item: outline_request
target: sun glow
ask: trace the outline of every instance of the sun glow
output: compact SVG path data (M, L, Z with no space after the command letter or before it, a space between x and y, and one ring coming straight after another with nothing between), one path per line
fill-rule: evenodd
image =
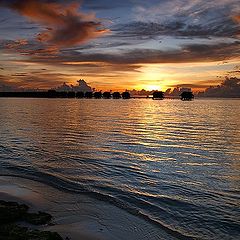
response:
M159 85L146 85L144 89L149 90L147 91L158 90L162 90L162 87Z
M138 78L139 82L139 84L135 87L138 89L144 89L149 91L156 90L164 90L167 88L166 83L166 79L169 79L163 65L157 64L146 64L140 68L141 73Z

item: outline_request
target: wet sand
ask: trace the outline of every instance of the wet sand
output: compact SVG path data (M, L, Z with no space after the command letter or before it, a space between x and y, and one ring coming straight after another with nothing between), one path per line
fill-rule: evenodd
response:
M59 233L64 239L67 237L71 240L114 240L129 239L133 240L150 239L176 239L157 227L152 225L144 220L112 205L92 198L83 194L75 194L63 192L59 190L44 184L30 180L23 179L15 177L0 177L0 199L16 201L20 203L24 203L30 206L30 210L36 211L39 210L50 213L54 218L53 220L54 226L44 226L39 228L40 230L55 231Z

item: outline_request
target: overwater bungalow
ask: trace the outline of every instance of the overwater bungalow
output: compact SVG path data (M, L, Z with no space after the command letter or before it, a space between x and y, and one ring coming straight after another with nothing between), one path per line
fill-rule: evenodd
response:
M54 98L58 97L58 95L56 91L57 90L50 89L52 90L48 90L47 95L48 98Z
M101 99L102 97L102 92L100 91L96 92L95 91L93 95L95 99Z
M122 98L125 99L130 99L130 97L131 97L129 92L126 91L122 93Z
M163 100L164 98L164 93L161 91L155 91L154 90L152 99L155 100Z
M84 92L82 91L80 91L76 93L76 98L84 98Z
M61 98L67 98L68 96L68 92L64 91L60 91L62 92L58 92L58 97Z
M110 99L111 97L111 93L109 92L104 92L103 94L103 98L106 99Z
M85 98L87 98L89 99L93 97L93 93L89 91L85 92L85 96L84 94Z
M75 96L76 96L74 91L70 91L67 93L67 97L70 98L75 98Z
M194 99L194 94L191 92L182 92L180 95L182 101L190 101Z
M114 100L115 99L120 99L121 98L121 94L118 92L113 92L112 96Z

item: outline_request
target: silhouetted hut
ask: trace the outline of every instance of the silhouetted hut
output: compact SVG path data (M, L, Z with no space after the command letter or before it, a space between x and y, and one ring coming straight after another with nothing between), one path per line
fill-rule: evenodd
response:
M163 100L164 98L164 93L161 91L155 91L154 90L152 99L157 100Z
M94 92L94 98L98 99L102 98L102 92L100 91L98 92Z
M130 99L130 93L126 91L122 93L122 98L125 99Z
M48 98L56 98L57 97L57 93L56 90L48 90L48 93L47 91Z
M111 93L109 92L104 92L103 94L103 98L108 99L112 98L111 97Z
M180 94L181 100L185 101L189 101L193 100L194 96L192 92L185 92L187 91L183 92Z
M113 99L120 99L121 98L121 94L118 92L114 92L112 95Z
M58 97L61 98L67 98L68 95L66 91L60 91L62 92L58 92Z
M87 92L85 92L85 98L88 98L89 99L93 97L93 93L89 91Z
M67 97L70 98L75 98L75 92L74 91L70 91L67 93Z
M84 92L82 91L80 91L76 93L76 98L84 98Z

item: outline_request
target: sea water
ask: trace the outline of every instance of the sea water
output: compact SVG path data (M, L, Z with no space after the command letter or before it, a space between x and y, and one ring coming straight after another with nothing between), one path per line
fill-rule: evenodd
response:
M33 99L1 98L0 103L0 176L16 176L41 182L59 189L63 192L80 193L105 201L120 208L181 239L239 239L240 233L240 99L198 99L188 102L177 100L170 100L156 101L149 99L114 100L110 99Z

